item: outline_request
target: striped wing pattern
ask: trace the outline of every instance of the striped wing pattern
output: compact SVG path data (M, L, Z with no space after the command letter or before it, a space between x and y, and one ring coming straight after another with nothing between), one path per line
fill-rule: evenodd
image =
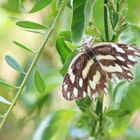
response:
M112 78L113 74L117 74L115 75L120 79L126 79L129 81L133 80L133 75L130 70L136 63L136 58L135 60L134 56L140 56L140 50L129 46L130 45L123 44L105 43L101 43L103 44L99 44L92 46L91 51L92 49L93 57L89 57L86 52L80 52L72 61L66 74L62 85L62 89L63 97L68 100L80 99L84 98L88 95L90 98L94 100L98 96L101 91L107 92L107 80L108 78Z

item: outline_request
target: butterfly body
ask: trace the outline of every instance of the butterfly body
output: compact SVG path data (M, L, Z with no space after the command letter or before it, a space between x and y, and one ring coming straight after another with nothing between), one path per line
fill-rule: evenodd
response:
M78 55L76 55L72 61L64 78L63 84L62 86L62 90L64 98L68 100L79 99L86 98L84 97L88 96L93 99L95 99L99 95L101 91L106 92L107 92L107 79L112 77L114 73L119 79L125 79L129 81L133 80L133 75L130 70L136 63L136 58L135 60L134 56L140 56L140 50L129 46L129 45L124 44L106 43L100 43L102 44L98 44L91 46L93 47L88 47L86 46L83 51L80 51Z

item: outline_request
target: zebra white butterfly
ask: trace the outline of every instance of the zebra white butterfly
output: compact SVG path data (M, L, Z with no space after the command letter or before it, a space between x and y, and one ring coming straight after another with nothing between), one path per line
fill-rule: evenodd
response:
M91 99L95 99L98 96L101 91L106 92L107 92L107 79L109 78L111 79L114 73L119 79L125 79L129 81L133 80L133 75L130 69L134 67L134 66L137 62L135 58L133 57L138 56L140 57L140 50L126 44L105 43L99 43L101 44L92 45L92 47L88 47L86 46L84 50L80 51L74 58L71 63L65 76L64 79L62 86L63 97L68 100L80 99L84 98L88 95Z

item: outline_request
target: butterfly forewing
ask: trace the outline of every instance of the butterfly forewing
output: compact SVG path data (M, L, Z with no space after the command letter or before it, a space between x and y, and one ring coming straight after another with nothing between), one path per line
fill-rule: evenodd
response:
M120 79L126 79L130 82L133 78L133 75L130 70L136 63L137 62L134 56L140 56L140 50L129 46L130 45L122 44L107 43L103 43L101 44L93 45L91 48L79 53L72 61L65 76L62 87L62 90L64 98L68 100L79 99L86 97L87 95L93 99L95 99L99 94L102 91L106 92L107 86L107 80L108 78L112 78L113 74L117 74L115 75ZM91 51L86 51L89 50Z

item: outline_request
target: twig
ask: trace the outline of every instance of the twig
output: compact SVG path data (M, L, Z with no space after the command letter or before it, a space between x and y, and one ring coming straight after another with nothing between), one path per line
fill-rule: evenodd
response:
M53 31L56 27L58 21L64 9L67 4L68 0L65 0L62 6L58 12L58 13L53 22L51 27L50 28L50 29L46 35L45 34L44 40L41 45L39 49L38 53L36 53L32 62L27 72L27 73L24 78L20 86L14 99L12 103L12 104L4 115L4 116L0 124L0 130L1 130L7 118L12 110L16 104L18 99L19 99L19 97L21 94L27 82L27 81L29 78L35 66L38 61L39 58L49 39L53 32Z

